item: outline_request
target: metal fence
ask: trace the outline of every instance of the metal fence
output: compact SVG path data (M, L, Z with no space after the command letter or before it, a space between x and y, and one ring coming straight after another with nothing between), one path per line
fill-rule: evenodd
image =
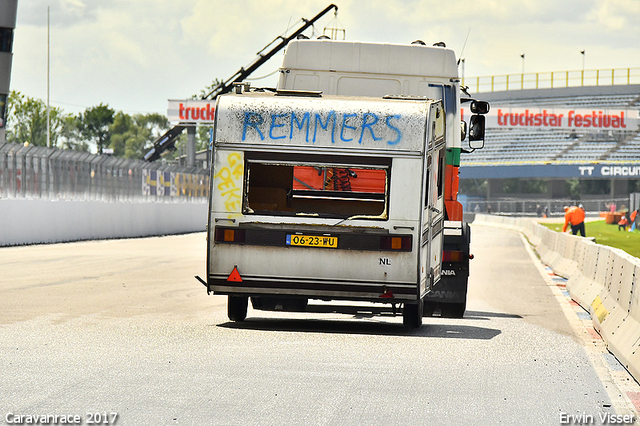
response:
M6 143L0 143L0 198L21 198L77 200L174 202L184 201L195 202L205 202L208 196L209 184L209 170L192 167L191 168L157 162L152 163L109 156L35 146Z
M487 200L483 198L467 197L463 205L466 212L486 213L510 215L525 216L560 216L564 215L564 207L578 205L582 204L588 215L592 216L604 212L611 211L613 205L613 210L620 211L625 209L629 210L631 206L629 198L574 200L576 199L518 199L508 198Z
M469 86L473 92L488 92L510 90L574 87L581 86L598 86L640 84L640 68L626 68L620 69L542 72L478 77L463 78L462 84Z

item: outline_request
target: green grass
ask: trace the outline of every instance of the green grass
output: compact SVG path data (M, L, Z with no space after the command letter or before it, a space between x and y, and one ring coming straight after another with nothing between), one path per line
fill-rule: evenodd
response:
M586 233L587 237L595 237L596 243L621 249L633 256L640 258L640 231L636 230L632 232L618 231L618 224L606 224L604 220L585 222ZM554 231L561 232L563 223L542 223L540 224Z

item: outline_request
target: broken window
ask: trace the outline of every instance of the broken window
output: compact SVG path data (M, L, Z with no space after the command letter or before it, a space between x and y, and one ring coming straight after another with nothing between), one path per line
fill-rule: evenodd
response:
M341 218L362 217L378 219L387 219L387 211L390 165L376 165L341 163L282 162L254 160L249 159L247 163L245 179L245 195L243 210L245 214L290 215L307 215L332 218Z

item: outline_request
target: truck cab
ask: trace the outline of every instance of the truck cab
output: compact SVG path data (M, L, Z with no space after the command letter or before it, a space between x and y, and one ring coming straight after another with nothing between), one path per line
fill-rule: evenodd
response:
M445 216L443 277L437 286L425 299L424 315L432 315L438 311L442 316L462 317L466 308L471 238L469 225L463 222L462 205L457 201L458 187L458 171L461 153L483 147L484 139L484 118L481 114L488 112L488 104L472 102L469 98L461 99L457 63L454 51L445 47L443 42L429 47L420 40L409 44L371 43L323 39L319 40L295 40L288 45L280 72L278 86L280 90L313 90L332 95L377 97L393 95L407 98L418 97L441 100L446 114L446 155L443 169L445 184L444 196ZM470 107L469 115L470 127L463 121L462 112L467 100ZM468 145L463 150L462 143L469 129Z

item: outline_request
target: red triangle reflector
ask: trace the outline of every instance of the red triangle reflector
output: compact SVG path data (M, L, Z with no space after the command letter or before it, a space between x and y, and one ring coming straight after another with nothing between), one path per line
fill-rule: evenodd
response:
M384 292L378 297L383 298L387 298L391 299L394 298L392 291L385 289L384 288Z
M227 281L237 282L241 282L243 281L237 269L237 265L236 267L235 265L233 270L227 279Z

